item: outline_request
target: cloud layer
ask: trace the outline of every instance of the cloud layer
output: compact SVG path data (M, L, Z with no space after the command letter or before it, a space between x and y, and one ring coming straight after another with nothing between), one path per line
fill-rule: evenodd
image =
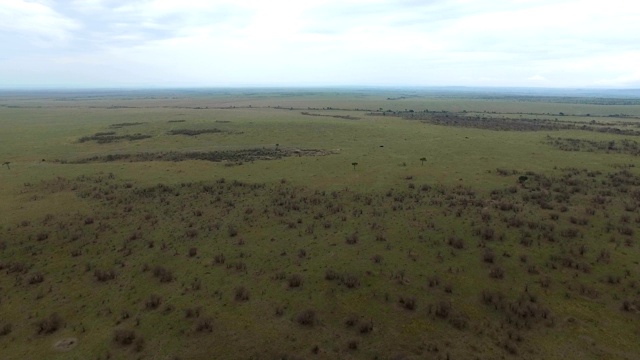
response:
M54 1L0 0L0 87L25 86L100 87L123 86L319 86L344 85L435 86L451 85L484 86L607 87L640 87L640 10L630 1L555 0L484 1L474 0L310 0L306 1L146 0L96 0Z

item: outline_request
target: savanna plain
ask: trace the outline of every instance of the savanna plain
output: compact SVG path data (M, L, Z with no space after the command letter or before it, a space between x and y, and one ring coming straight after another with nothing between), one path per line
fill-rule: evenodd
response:
M611 94L531 94L397 89L256 89L202 90L3 91L0 98L0 359L639 359L640 353L640 97Z

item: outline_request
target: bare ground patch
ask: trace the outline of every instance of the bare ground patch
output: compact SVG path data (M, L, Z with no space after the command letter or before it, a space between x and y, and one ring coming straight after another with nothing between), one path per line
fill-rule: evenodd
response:
M78 339L73 337L69 337L71 338L67 338L56 341L53 345L53 349L57 351L64 352L69 351L76 347L78 343Z

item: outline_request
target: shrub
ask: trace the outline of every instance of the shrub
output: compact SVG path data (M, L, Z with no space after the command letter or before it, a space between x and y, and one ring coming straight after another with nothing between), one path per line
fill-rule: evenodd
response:
M484 262L489 263L494 263L495 257L494 251L488 248L484 251L482 258Z
M105 282L110 280L115 279L116 275L115 271L113 269L107 270L102 270L96 269L94 272L94 277L100 282Z
M144 339L142 336L138 336L134 341L134 351L136 352L140 352L144 349L145 343Z
M359 320L359 318L358 316L354 314L350 314L347 318L345 322L345 325L350 328L358 324Z
M440 318L445 319L448 317L451 312L451 305L448 301L441 300L434 305L430 306L429 312Z
M234 297L236 301L248 301L250 297L249 291L243 286L240 286L235 289L235 297Z
M359 328L359 332L362 334L366 334L370 333L373 329L373 325L372 321L368 321L361 324Z
M463 249L464 247L464 243L463 239L460 238L455 236L451 236L448 241L448 244L452 247L456 249Z
M147 299L145 302L145 308L149 310L153 310L158 308L162 301L160 296L156 294L151 294Z
M136 340L136 335L134 331L133 330L125 329L118 329L114 331L113 337L113 341L117 344L121 346L128 346L134 343L135 338Z
M629 300L625 300L622 302L621 309L626 312L631 312L635 311L635 307L632 301ZM0 334L1 336L1 332Z
M221 253L214 256L213 264L215 265L222 264L226 263L225 262L225 258L224 254Z
M490 275L490 277L497 279L502 279L504 276L504 269L498 266L492 268L489 275Z
M331 269L327 269L325 273L325 279L331 281L339 278L340 275L335 271Z
M213 330L213 319L209 317L204 317L206 318L199 318L196 322L195 328L196 332L212 332Z
M237 228L232 224L229 224L228 227L227 232L228 230L228 234L230 237L234 237L237 236L238 232Z
M356 288L360 286L360 284L359 279L354 275L350 274L346 274L341 276L340 282L345 286L350 289Z
M359 237L357 233L355 232L350 235L351 236L346 237L346 238L345 242L352 245L358 243L359 239Z
M32 284L37 284L43 282L44 278L44 276L40 273L35 273L37 274L33 274L28 280L28 283L34 285Z
M382 263L383 257L381 255L377 254L376 254L372 257L372 261L377 264L378 264Z
M192 247L189 249L188 256L191 257L195 257L197 254L197 249L196 247Z
M301 325L310 327L314 326L317 320L316 319L316 313L313 309L310 309L303 311L297 315L296 319L297 323Z
M459 330L463 330L467 328L468 326L469 319L467 315L465 314L456 314L449 319L450 324Z
M350 350L357 350L359 345L359 344L358 340L353 339L355 340L350 340L347 345Z
M227 268L229 269L233 269L239 272L245 272L247 271L247 267L245 262L241 261L237 261L232 263L227 264Z
M0 336L5 336L11 333L12 331L12 325L8 323L7 323L0 327Z
M172 282L174 279L173 273L169 270L161 266L156 266L153 270L153 275L161 281L159 282L165 283Z
M404 308L411 311L415 310L417 306L415 297L409 296L400 296L399 301L400 305Z
M200 317L201 309L200 307L194 307L192 308L188 308L184 309L185 317L188 318L196 318Z
M290 276L288 280L288 284L290 288L296 288L302 286L303 282L303 278L298 274L294 274Z
M37 334L50 334L56 331L63 325L63 321L61 317L56 313L52 313L50 316L37 322L36 325L37 330Z

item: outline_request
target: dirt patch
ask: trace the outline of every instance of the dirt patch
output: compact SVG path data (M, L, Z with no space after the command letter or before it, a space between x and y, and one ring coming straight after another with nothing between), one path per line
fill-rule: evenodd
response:
M53 344L53 348L54 350L64 352L69 351L76 347L78 340L79 339L71 337L73 338L67 338L57 341Z

